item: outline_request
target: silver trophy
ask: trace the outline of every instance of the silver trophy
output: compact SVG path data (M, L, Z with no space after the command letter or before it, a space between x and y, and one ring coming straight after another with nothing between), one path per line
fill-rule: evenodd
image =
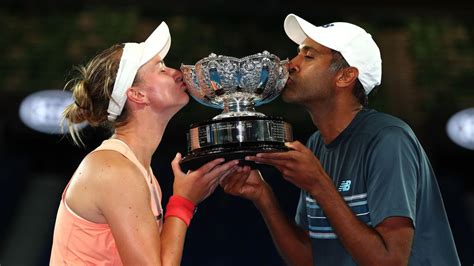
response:
M255 169L255 164L244 160L245 156L263 152L288 151L284 143L292 140L292 127L280 117L269 117L255 110L255 107L273 101L280 93L288 78L288 71L285 65L289 60L281 61L278 57L268 52L259 53L241 58L212 54L200 60L194 65L181 65L181 70L190 95L197 101L203 105L223 110L223 112L208 121L192 124L187 132L188 142L188 154L182 159L180 163L183 170L192 170L213 159L223 157L229 160L240 159L242 164L251 166Z

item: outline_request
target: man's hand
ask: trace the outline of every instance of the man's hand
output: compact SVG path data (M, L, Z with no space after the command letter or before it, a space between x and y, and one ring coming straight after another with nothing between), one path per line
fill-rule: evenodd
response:
M247 156L246 160L254 161L257 163L269 164L277 168L282 174L284 178L303 190L310 191L318 188L318 181L322 178L328 178L320 163L311 150L298 141L295 141L284 144L291 149L287 152L269 153L259 153L255 156Z
M268 185L264 180L258 170L251 170L249 166L245 166L243 167L238 167L238 169L232 173L221 179L220 184L225 192L235 196L239 196L250 200L254 202L260 199L265 190L270 189Z

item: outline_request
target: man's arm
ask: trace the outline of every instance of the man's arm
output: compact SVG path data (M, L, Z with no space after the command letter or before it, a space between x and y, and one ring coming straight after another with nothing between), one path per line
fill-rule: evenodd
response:
M386 219L374 228L368 226L358 219L346 203L328 177L318 188L310 193L316 200L323 210L335 232L347 251L359 265L407 265L411 247L414 231L411 219L404 217L390 217Z
M282 153L264 153L246 159L272 165L279 169L285 179L311 194L324 211L341 242L357 263L361 265L394 265L407 264L411 249L411 245L414 231L411 219L403 217L389 217L374 228L368 226L361 222L349 208L335 187L331 179L324 170L319 161L310 150L298 142L293 142L287 145L293 150Z
M239 169L238 174L227 177L221 181L221 185L227 193L243 197L252 201L260 212L266 223L276 247L282 257L288 265L312 265L312 252L310 239L307 232L299 227L284 214L279 206L278 202L269 186L263 179L259 172L255 170L249 173L250 169L246 167Z

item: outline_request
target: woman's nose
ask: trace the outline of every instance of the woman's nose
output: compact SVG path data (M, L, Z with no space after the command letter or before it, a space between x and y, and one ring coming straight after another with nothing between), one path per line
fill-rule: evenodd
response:
M182 72L176 69L167 67L167 69L172 78L177 82L181 82L183 80L183 76Z

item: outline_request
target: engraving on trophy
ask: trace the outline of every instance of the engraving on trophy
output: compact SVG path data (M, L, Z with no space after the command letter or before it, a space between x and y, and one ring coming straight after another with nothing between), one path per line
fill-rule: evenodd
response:
M280 117L270 117L255 110L256 106L268 103L278 97L288 78L288 71L286 67L287 60L282 61L276 56L265 50L264 52L251 55L241 58L212 54L200 60L194 65L180 65L184 80L187 85L189 94L197 101L206 106L224 110L219 114L208 121L192 124L187 134L188 140L188 153L180 162L183 170L194 169L215 158L223 157L228 160L239 159L244 163L256 167L253 163L242 160L247 155L253 155L259 152L286 151L285 142L292 141L292 129L290 124L286 122Z

